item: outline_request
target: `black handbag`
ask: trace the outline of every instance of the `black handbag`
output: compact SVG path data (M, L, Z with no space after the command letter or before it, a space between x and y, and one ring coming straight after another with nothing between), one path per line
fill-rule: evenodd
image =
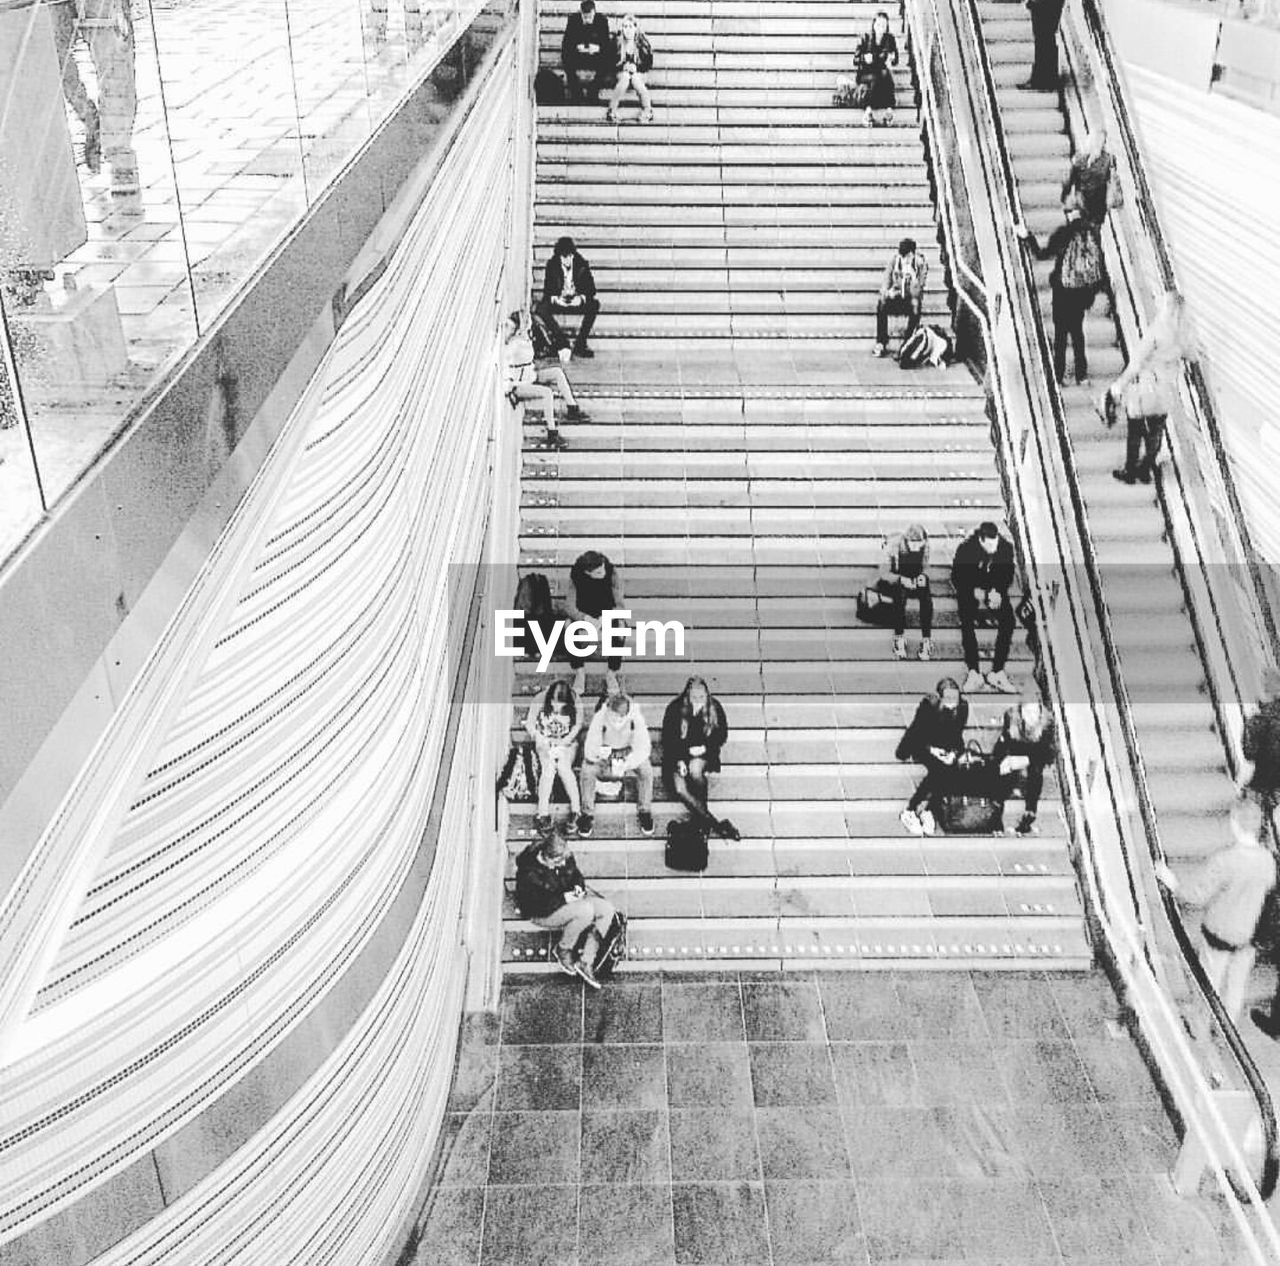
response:
M858 596L856 610L857 617L860 621L880 627L891 627L896 620L897 600L896 586L890 581L882 579L863 589Z
M701 872L707 868L709 857L706 831L702 827L687 819L677 819L668 824L665 848L665 864L670 869L691 872Z
M944 834L994 834L1002 831L1004 805L997 765L975 740L971 740L964 751L960 753L950 773L947 789L939 799L936 816L939 828Z

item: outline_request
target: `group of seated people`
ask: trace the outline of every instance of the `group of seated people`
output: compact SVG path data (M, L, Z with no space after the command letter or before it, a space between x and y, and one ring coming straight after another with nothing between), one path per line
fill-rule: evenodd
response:
M617 32L611 33L607 17L597 10L594 0L581 0L578 13L570 13L561 44L562 62L569 102L598 103L601 94L607 91L606 121L617 121L616 110L629 88L634 88L640 104L639 122L650 123L654 116L646 78L653 65L653 49L634 14L625 14Z

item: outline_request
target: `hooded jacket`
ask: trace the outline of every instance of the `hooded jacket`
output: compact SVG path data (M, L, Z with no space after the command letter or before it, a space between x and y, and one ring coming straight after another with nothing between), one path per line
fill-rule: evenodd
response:
M649 761L652 746L647 725L638 705L632 699L626 714L620 715L612 710L607 700L595 714L588 728L584 745L584 761L596 764L606 758L603 750L606 746L612 751L628 749L623 762L623 772L632 771Z
M694 716L689 721L687 732L683 733L682 696L678 696L667 705L662 723L662 764L664 776L669 779L674 775L676 762L690 760L690 746L700 746L706 749L702 757L708 772L717 772L720 768L720 752L728 736L727 721L722 707L715 698L709 700L710 728L705 730L701 716Z
M1004 536L999 536L995 551L989 554L982 547L976 530L956 548L951 573L952 582L958 595L967 595L976 589L988 592L994 590L1007 595L1015 576L1015 566L1012 544Z
M561 867L550 867L541 858L542 840L535 840L518 855L516 866L516 902L522 914L529 919L545 918L564 905L568 893L587 886L574 858L570 854Z

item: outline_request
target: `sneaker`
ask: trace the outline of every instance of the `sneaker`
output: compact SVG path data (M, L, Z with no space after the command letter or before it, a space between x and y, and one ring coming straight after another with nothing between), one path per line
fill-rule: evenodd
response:
M872 112L869 108L864 111L863 122L863 126L872 126L874 121Z
M888 354L886 345L878 342L874 346L872 355L878 358L883 358Z
M575 404L566 408L566 418L576 423L585 423L590 421L589 415L579 406Z
M881 121L883 126L889 126L893 124L894 120L894 110L890 107L884 114Z
M557 946L554 951L554 957L561 970L570 975L577 974L575 957L570 950Z
M646 124L653 122L654 118L654 113L651 108L650 110L643 112L639 117L639 123Z
M1139 469L1136 473L1136 478L1138 482L1145 484L1152 484L1153 473L1151 468L1144 467Z
M642 835L648 837L654 834L655 828L653 816L650 811L641 809L638 813L639 828Z
M617 117L613 109L611 107L606 109L605 120L608 123L617 123Z
M1137 479L1137 475L1123 468L1117 469L1112 472L1114 478L1121 482L1131 485L1135 483Z
M546 834L550 832L552 828L552 820L551 816L548 812L547 814L535 814L532 823L534 831L539 834Z
M584 344L573 347L573 356L578 359L593 359L596 353L588 346Z
M559 349L557 354L559 361L563 364L568 364L572 356L572 350L568 345Z
M572 682L572 689L574 693L580 697L585 691L585 668L579 668L575 672Z
M928 662L932 659L933 653L933 643L931 638L924 638L918 652L918 659L923 662Z
M923 823L917 813L909 808L905 808L900 815L900 821L906 830L914 836L921 836L925 834Z
M590 987L597 990L601 987L600 982L595 975L591 964L581 957L577 957L573 962L573 969L584 981Z
M986 676L986 683L999 692L1007 694L1019 694L1019 689L1003 670L995 672L989 672Z
M924 835L929 836L934 836L938 829L936 821L930 809L925 807L918 811L917 816L923 830Z
M612 670L606 671L606 696L609 697L615 696L621 692L621 687L619 679L616 673Z
M901 636L895 636L893 644L893 654L895 659L902 660L907 657L907 651L905 637Z
M961 687L962 693L969 694L975 693L985 688L986 680L978 670L970 668Z
M1036 815L1028 812L1023 814L1016 828L1016 835L1025 837L1034 834Z
M557 430L552 430L547 433L546 440L546 446L551 449L564 450L568 448L569 444L566 438Z
M741 840L741 834L737 827L727 818L718 821L716 828L716 833L723 838L728 840L737 841Z
M577 819L577 832L580 837L585 839L590 838L593 833L594 825L594 820L592 814L580 813Z
M573 836L577 834L577 815L571 810L563 826L563 831L566 836Z

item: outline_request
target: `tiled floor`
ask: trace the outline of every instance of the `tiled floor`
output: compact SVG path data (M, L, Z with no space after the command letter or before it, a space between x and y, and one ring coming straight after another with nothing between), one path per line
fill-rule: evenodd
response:
M1116 1003L1104 978L1093 976L834 973L814 975L626 975L595 995L561 976L506 984L498 1023L472 1026L455 1077L436 1182L429 1195L412 1261L422 1266L714 1266L884 1262L1157 1266L1226 1262L1226 1218L1214 1203L1177 1198L1167 1179L1178 1140L1135 1047L1114 1023Z

